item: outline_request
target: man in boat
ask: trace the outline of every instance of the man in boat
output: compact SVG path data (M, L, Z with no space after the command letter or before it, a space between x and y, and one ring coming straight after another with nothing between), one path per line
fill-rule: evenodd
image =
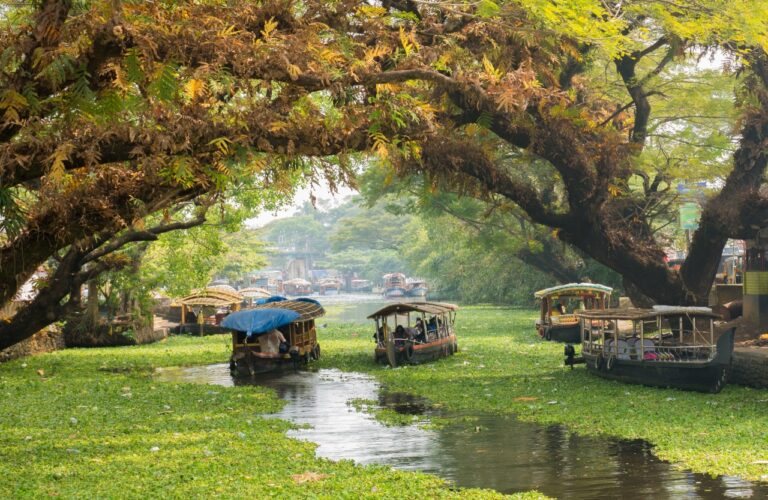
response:
M415 324L415 328L416 332L414 334L414 338L419 342L426 343L427 339L426 338L426 331L425 326L420 317L417 317Z
M281 331L277 329L274 329L261 336L260 341L261 348L261 352L268 353L278 353L280 350L280 344L286 342L285 338Z

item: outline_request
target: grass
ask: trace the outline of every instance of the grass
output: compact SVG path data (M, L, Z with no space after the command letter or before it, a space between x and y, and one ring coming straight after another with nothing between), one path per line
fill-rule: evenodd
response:
M373 364L372 324L333 325L320 333L324 356L320 366L368 372L385 384L389 390L416 394L451 409L516 414L520 419L548 424L561 423L582 434L612 436L630 439L645 439L653 444L657 455L682 467L713 475L727 474L753 480L768 480L768 391L730 385L717 395L651 388L608 381L588 374L582 365L573 370L563 367L563 345L539 340L533 330L536 312L490 307L468 307L460 310L456 329L461 350L457 355L429 364L392 369Z
M99 349L73 349L0 364L0 459L5 473L0 476L0 498L82 497L119 498L175 497L275 498L493 498L502 496L489 490L455 490L436 476L400 471L381 466L358 466L350 461L335 462L315 457L313 444L288 438L285 433L291 424L275 419L265 419L261 415L278 410L282 404L272 391L251 386L227 388L192 384L158 383L150 376L155 367L163 366L220 363L227 360L230 346L225 336L199 338L174 337L169 341L147 346ZM355 341L347 346L345 330L337 330L330 344L354 349ZM520 498L537 498L537 493L523 493Z

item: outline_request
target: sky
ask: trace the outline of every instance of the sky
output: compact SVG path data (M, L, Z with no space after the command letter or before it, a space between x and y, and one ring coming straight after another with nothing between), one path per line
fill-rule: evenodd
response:
M267 211L261 213L255 217L247 219L246 224L248 228L257 228L262 227L271 221L292 216L305 202L310 201L310 194L314 193L315 198L318 202L322 200L332 207L338 206L347 201L352 197L357 194L357 191L344 186L339 186L336 193L332 194L327 184L324 183L312 190L310 187L301 188L297 193L292 203L275 212Z

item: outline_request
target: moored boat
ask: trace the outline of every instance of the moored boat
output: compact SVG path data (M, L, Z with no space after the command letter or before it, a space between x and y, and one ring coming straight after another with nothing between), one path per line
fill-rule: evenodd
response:
M351 288L352 292L357 293L372 292L372 284L370 280L362 279L351 279Z
M308 281L304 279L300 278L295 278L283 282L283 287L285 295L299 296L304 295L308 295L312 293L312 284Z
M336 278L325 278L320 280L318 284L319 292L322 295L337 295L340 293L342 286L342 281Z
M406 295L407 290L405 274L399 273L390 273L383 276L384 282L383 289L383 294L385 297L392 298L402 297Z
M427 296L428 288L425 280L417 278L408 278L406 281L406 295L410 297L417 297L424 298Z
M540 317L536 321L536 330L541 337L548 340L570 343L579 343L581 339L578 319L574 313L580 310L600 310L605 308L609 300L612 288L597 283L570 283L549 288L535 292L534 296L541 300Z
M418 364L454 354L458 349L454 328L455 317L458 306L446 303L429 302L392 303L367 317L374 320L376 327L374 338L376 342L374 353L376 362L388 363L393 367L403 364Z
M303 298L288 300L278 296L263 301L269 301L252 308L231 314L222 321L222 326L232 333L232 342L233 348L229 366L233 371L243 375L248 375L290 367L295 368L314 359L319 359L321 349L316 336L315 319L325 314L323 307L315 300ZM285 341L279 340L281 336Z
M236 292L215 288L204 288L176 301L181 307L181 313L180 324L173 331L180 334L187 333L199 335L223 334L226 330L220 326L220 322L230 311L238 311L245 297Z
M729 329L716 337L714 320L719 317L708 308L700 307L656 306L652 309L609 309L578 312L582 341L582 357L588 371L601 377L626 382L661 387L669 387L703 392L718 393L726 384L729 376L734 340L734 329ZM566 364L576 363L572 350Z

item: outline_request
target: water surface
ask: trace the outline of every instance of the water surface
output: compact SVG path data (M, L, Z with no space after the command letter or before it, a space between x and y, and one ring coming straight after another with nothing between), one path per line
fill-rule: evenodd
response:
M206 383L227 386L248 384L272 387L287 404L275 417L312 426L290 431L290 436L318 443L317 455L334 460L351 459L360 464L374 463L435 474L454 482L457 486L490 488L506 493L536 489L551 497L579 499L608 498L669 498L768 498L768 485L743 481L732 477L713 478L676 469L655 457L646 442L577 436L560 426L547 426L519 421L513 417L483 414L458 416L457 421L437 430L422 429L417 425L388 427L381 424L368 414L357 410L349 402L354 399L376 400L379 405L402 413L436 415L438 411L429 407L426 401L404 394L387 393L371 376L334 370L302 371L264 376L253 379L233 379L226 364L199 367L159 369L156 377L161 381Z

